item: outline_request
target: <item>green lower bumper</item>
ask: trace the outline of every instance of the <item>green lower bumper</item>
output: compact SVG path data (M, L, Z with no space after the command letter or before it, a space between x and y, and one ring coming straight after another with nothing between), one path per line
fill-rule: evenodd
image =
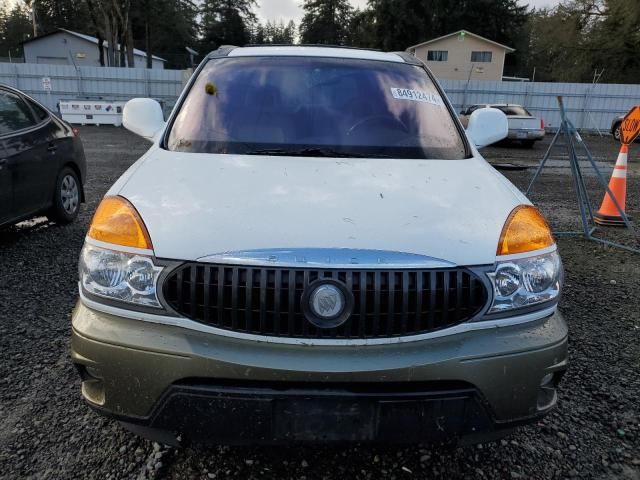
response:
M539 416L555 404L555 394L551 402L540 404L541 381L546 374L565 371L567 359L567 327L559 312L545 319L514 326L477 330L433 339L373 346L305 346L265 343L231 338L115 316L91 310L79 302L73 314L72 358L83 375L82 393L89 403L105 412L122 418L143 419L148 417L162 396L172 385L188 380L236 382L320 383L371 384L404 383L408 385L429 382L463 382L474 387L486 403L496 424L516 422Z

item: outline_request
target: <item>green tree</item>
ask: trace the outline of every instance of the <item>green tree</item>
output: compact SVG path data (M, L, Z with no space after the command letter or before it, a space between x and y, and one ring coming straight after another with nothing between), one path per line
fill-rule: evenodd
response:
M241 46L250 42L256 19L253 9L256 5L255 0L205 0L201 5L202 29L203 34L201 42L202 49L208 52L226 44Z
M8 57L17 58L22 56L22 50L21 43L32 36L32 25L27 8L22 4L16 4L10 11L7 5L0 6L0 57Z
M87 4L83 1L71 0L31 0L28 2L32 5L35 12L38 35L54 31L58 28L63 28L82 33L94 35L94 33Z
M591 70L603 70L601 81L624 83L637 83L640 76L640 5L637 1L615 0L607 0L604 9L600 9L595 13L596 20L585 41L591 61Z
M507 45L514 45L522 35L529 14L527 6L520 5L517 0L461 0L454 2L447 0L369 0L369 7L373 16L373 37L374 46L387 50L404 50L409 46L463 29Z
M613 83L637 83L640 73L640 58L638 54L640 46L640 3L623 0L572 0L565 2L554 8L533 12L530 23L529 67L536 70L536 80L575 82L590 82L599 77L599 81Z
M319 44L342 45L347 44L349 40L349 30L353 9L348 0L305 0L303 4L304 15L301 21L299 29L301 43L312 44Z
M404 50L410 46L434 37L430 32L433 30L431 24L431 15L428 4L434 3L430 0L421 1L417 0L369 0L370 14L373 18L372 37L374 43L372 47L388 50Z
M279 40L280 43L285 44L294 44L296 37L297 27L294 21L290 20L286 26L281 30L281 34Z
M260 23L257 23L251 33L251 39L249 43L259 45L268 43L266 33L266 29L264 25Z
M285 25L281 19L279 22L269 21L264 25L260 24L257 25L252 36L251 43L256 44L291 44L295 43L296 27L295 22L291 21Z
M352 46L364 48L373 48L377 46L377 43L375 35L375 15L372 9L363 9L365 10L356 9L352 14L349 27L348 44Z
M135 45L147 53L147 67L151 68L153 54L167 59L167 68L186 68L191 66L190 56L186 50L186 46L197 50L199 41L198 7L193 0L133 0L131 14L133 26L133 36Z
M581 16L576 11L563 8L556 8L552 10L543 9L534 13L530 20L531 28L529 50L529 67L532 75L535 68L535 81L557 81L574 82L586 80L591 67L587 52L588 48L585 43L585 26Z

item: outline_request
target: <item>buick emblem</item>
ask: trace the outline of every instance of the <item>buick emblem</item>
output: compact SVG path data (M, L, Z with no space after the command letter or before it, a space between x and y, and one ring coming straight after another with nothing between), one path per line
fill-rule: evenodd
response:
M303 306L307 319L316 326L320 328L333 328L339 326L347 320L351 312L351 307L353 303L351 295L343 284L334 280L319 280L310 284L305 290L305 294L303 298Z
M335 285L329 284L325 284L315 288L311 294L311 308L314 314L322 318L331 318L340 314L344 307L344 295Z

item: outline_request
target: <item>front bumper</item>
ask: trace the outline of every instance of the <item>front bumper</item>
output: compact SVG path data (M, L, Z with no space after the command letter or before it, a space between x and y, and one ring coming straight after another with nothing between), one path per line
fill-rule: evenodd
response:
M313 346L273 344L230 338L167 325L156 324L100 313L78 303L73 315L72 358L81 373L83 397L96 409L128 424L144 434L150 430L178 433L184 438L222 443L272 443L282 441L421 441L448 438L472 438L482 433L489 435L538 418L556 405L555 387L567 363L567 326L559 313L526 324L472 331L428 340L367 346ZM541 388L544 376L551 379Z

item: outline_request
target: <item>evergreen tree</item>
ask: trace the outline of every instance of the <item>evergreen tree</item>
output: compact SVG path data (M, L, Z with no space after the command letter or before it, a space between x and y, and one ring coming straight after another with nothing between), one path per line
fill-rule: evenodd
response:
M369 9L362 10L356 9L352 15L349 29L348 44L352 46L364 48L374 48L377 44L375 36L375 16L373 10Z
M197 18L199 11L194 0L134 0L132 5L133 35L136 46L150 54L157 55L167 60L167 68L185 68L191 66L190 56L184 47L189 47L197 50L199 41L198 37L199 29Z
M295 22L291 21L286 25L281 19L279 22L269 21L265 24L257 24L251 37L251 44L291 44L295 43L296 27Z
M299 29L301 43L311 44L345 45L349 39L349 30L353 9L348 0L305 0L303 4L304 15L301 21Z
M607 0L603 9L599 9L594 17L596 20L591 28L587 27L587 31L584 37L584 45L587 51L581 55L582 59L587 55L590 60L588 64L590 68L586 80L591 82L595 70L600 69L603 73L600 82L637 83L640 76L640 26L640 5L639 1L617 0Z
M10 11L6 5L0 5L0 57L10 57L14 59L22 57L22 49L20 43L26 40L32 36L32 24L30 19L28 10L22 5L16 4Z
M375 42L377 47L387 50L403 50L412 45L459 30L464 29L503 44L513 45L520 36L521 30L526 23L528 14L528 7L519 5L517 0L460 0L453 2L446 0L370 0L369 5L374 17Z
M265 26L260 23L258 23L252 31L250 43L252 44L259 45L268 43L266 35Z
M528 60L529 71L536 70L536 80L549 81L582 82L592 82L597 73L601 74L599 81L611 83L637 83L640 73L640 58L638 54L640 46L640 3L623 0L572 0L564 2L552 9L545 9L535 12L532 16L530 24L530 44Z
M40 35L54 31L58 28L63 28L74 31L91 35L95 34L87 5L84 1L72 0L30 0L30 5L32 5L36 15L36 20L38 35Z
M255 0L205 0L201 7L202 26L203 36L201 42L203 50L207 52L214 50L222 45L234 45L241 46L250 42L252 37L251 33L254 29L256 19L253 9L256 5Z

